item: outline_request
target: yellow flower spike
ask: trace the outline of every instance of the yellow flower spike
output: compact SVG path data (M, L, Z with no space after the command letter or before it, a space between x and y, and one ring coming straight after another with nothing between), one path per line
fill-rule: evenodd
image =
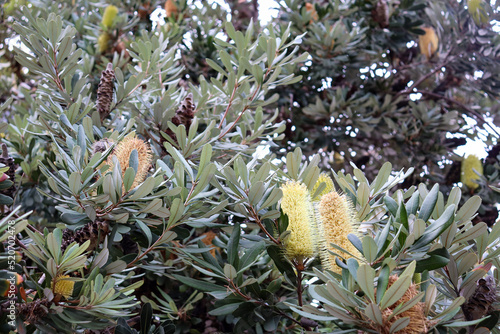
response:
M332 247L331 244L337 245L354 255L360 254L348 239L348 235L357 231L354 225L354 215L350 203L345 195L339 195L335 190L323 196L318 206L319 219L320 223L319 227L321 239L320 239L322 246L320 250L321 260L324 268L340 273L342 269L336 265L335 260L336 256L331 254L329 250L334 252L340 255L346 259L351 256Z
M288 217L288 226L287 230L292 231L286 240L285 247L286 256L291 260L297 261L298 264L303 264L304 260L316 256L316 227L314 217L314 212L309 192L306 186L300 182L296 181L289 181L281 187L283 194L281 201L281 207L283 211Z
M437 51L439 43L439 39L435 31L432 27L424 27L422 28L425 32L425 34L419 36L419 45L421 53L426 56L427 59L430 59L435 52Z
M102 21L101 22L104 27L108 29L112 27L115 19L118 13L118 9L117 7L113 5L108 5L110 6L107 6L102 17Z
M56 277L55 282L53 281L51 285L51 288L55 295L56 294L60 294L66 298L67 300L72 295L74 287L75 282L67 279L71 277L69 275L60 275Z
M480 179L480 175L483 175L483 166L481 161L476 155L470 155L462 161L461 170L461 182L469 188L473 190L477 189L479 186L475 181ZM475 173L479 173L479 175Z
M148 144L144 141L134 136L128 136L121 141L115 148L113 154L108 157L107 164L110 165L110 171L113 171L113 163L112 156L116 156L120 165L123 176L129 166L130 156L131 152L135 149L138 154L138 159L139 163L136 175L132 184L131 189L133 189L145 180L153 158L152 152Z
M320 201L322 196L335 190L334 183L333 185L333 180L325 173L321 173L312 191L312 195L314 195L322 182L324 182L326 186L320 193L313 198L313 202L315 202Z
M99 52L102 53L106 52L108 49L110 40L111 40L110 36L107 32L103 32L98 38L98 42Z

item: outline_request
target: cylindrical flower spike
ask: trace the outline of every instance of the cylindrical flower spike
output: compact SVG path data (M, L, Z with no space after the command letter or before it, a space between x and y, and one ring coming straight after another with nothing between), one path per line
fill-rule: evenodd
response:
M393 315L395 308L400 305L408 302L418 295L419 291L416 284L412 283L403 295L397 302L386 309L382 310L382 314L384 326L383 331L385 333L389 333L392 325L399 319L409 317L411 321L407 326L396 332L403 334L413 334L426 333L428 330L427 326L428 322L424 312L424 302L419 302L409 309L401 313L394 316ZM389 277L388 288L394 284L398 279L398 275L393 275ZM378 329L378 326L374 326L374 329Z
M102 25L106 28L111 28L113 25L114 20L116 17L118 13L118 9L117 7L113 5L108 5L110 6L107 6L102 17Z
M303 263L305 259L311 258L315 256L317 252L316 239L316 224L314 218L314 212L309 192L303 183L296 181L290 181L282 186L283 196L281 202L281 207L283 211L288 217L288 226L287 230L291 232L285 244L286 255L289 259L298 263Z
M321 260L324 268L337 272L341 272L341 268L336 265L335 260L335 256L328 251L332 251L347 259L351 256L332 247L331 244L337 245L354 255L360 254L348 239L348 235L352 233L356 233L356 229L353 223L354 219L354 214L352 210L351 205L345 195L339 195L335 190L323 196L318 206L319 220L320 241L322 245L320 249Z
M72 295L74 287L75 282L67 279L67 278L71 277L68 275L58 275L55 280L55 285L53 280L51 288L55 294L60 294L66 298L67 300Z
M426 56L427 59L431 58L433 54L437 51L439 43L439 39L434 28L430 27L424 27L422 28L425 32L425 34L419 36L419 45L421 53Z
M138 162L139 162L135 178L131 188L132 189L134 188L144 181L146 177L152 161L152 153L148 144L144 141L134 136L129 136L122 140L115 148L113 155L117 157L123 176L129 166L130 156L133 150L136 150L138 154ZM111 166L109 170L113 170L113 165L112 154L108 158L107 163Z
M470 155L462 161L461 170L461 182L469 188L474 190L480 186L475 182L475 181L480 179L480 175L483 175L483 166L481 161L476 155Z

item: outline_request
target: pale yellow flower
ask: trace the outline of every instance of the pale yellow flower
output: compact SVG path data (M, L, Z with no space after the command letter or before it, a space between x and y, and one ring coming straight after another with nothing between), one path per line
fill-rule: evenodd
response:
M55 280L55 285L53 280L51 287L51 288L55 295L56 294L60 294L66 298L67 300L72 295L74 287L75 282L71 280L66 279L71 277L68 275L58 275Z
M474 155L470 155L462 161L461 170L461 182L469 188L473 190L479 186L475 181L480 179L480 177L483 173L483 167L482 163L478 157Z
M336 265L335 260L336 256L331 254L329 250L338 254L346 259L352 256L348 254L340 251L331 246L332 243L355 255L360 254L348 239L348 235L352 233L356 234L357 230L354 224L354 214L352 211L351 205L345 195L339 195L335 190L323 196L318 206L319 220L320 240L322 244L320 252L322 261L324 268L340 273L342 269Z
M309 192L304 184L297 181L290 181L282 186L283 196L281 200L281 207L283 211L288 217L288 226L287 230L291 232L285 243L286 256L290 259L302 264L305 259L314 257L316 253L316 228L314 218L314 212Z

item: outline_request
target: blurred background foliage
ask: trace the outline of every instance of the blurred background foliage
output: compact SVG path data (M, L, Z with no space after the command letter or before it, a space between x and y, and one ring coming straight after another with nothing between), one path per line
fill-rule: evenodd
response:
M494 1L352 0L309 1L285 0L274 3L274 17L262 24L263 8L256 0L196 1L8 0L0 8L0 132L2 154L0 158L0 258L1 332L16 330L20 333L249 333L279 332L390 333L500 333L497 296L499 240L498 207L500 186L499 99L499 11ZM465 157L462 148L471 141L481 142L485 150ZM8 318L9 299L16 298L16 320ZM8 280L15 273L15 290Z

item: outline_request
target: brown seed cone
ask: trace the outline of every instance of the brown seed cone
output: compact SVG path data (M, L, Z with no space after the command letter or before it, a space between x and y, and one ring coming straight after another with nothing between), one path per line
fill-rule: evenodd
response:
M100 115L101 120L103 120L109 115L111 103L113 98L113 94L115 74L112 63L108 63L107 68L102 73L98 88L97 95L97 103L96 108Z
M16 164L11 156L9 156L9 155L6 143L2 143L1 147L2 149L2 153L0 157L0 163L4 164L7 167L9 167L9 170L4 173L9 177L9 179L13 182L15 182L15 177L16 169L20 166ZM6 189L0 190L0 193L7 196L11 197L15 194L16 188L14 184L12 186Z
M35 324L41 319L46 317L49 311L50 303L46 297L42 299L38 299L28 303L17 304L16 310L17 310L19 316L26 322L30 324Z
M495 280L492 276L488 275L477 281L477 286L472 296L468 299L466 303L462 305L462 309L464 316L467 321L477 320L488 314L491 310L491 305L497 300L496 293L496 285ZM475 326L469 326L469 332L473 334Z
M193 102L193 96L190 92L181 103L179 107L176 111L176 115L172 118L171 122L177 126L182 124L186 127L186 131L189 131L190 126L194 117L194 112L196 108ZM176 140L176 136L173 131L167 128L166 132L172 139ZM162 145L165 140L162 136Z
M389 24L389 7L387 1L388 0L379 0L376 5L374 10L372 10L372 17L375 22L376 22L383 28L387 27Z
M75 242L81 245L88 240L92 241L91 242L86 251L91 251L95 249L99 244L103 242L106 236L110 231L108 223L104 220L96 220L95 222L91 222L85 225L80 229L76 231L73 231L69 229L65 229L63 233L62 248L63 253L67 247L73 242Z

